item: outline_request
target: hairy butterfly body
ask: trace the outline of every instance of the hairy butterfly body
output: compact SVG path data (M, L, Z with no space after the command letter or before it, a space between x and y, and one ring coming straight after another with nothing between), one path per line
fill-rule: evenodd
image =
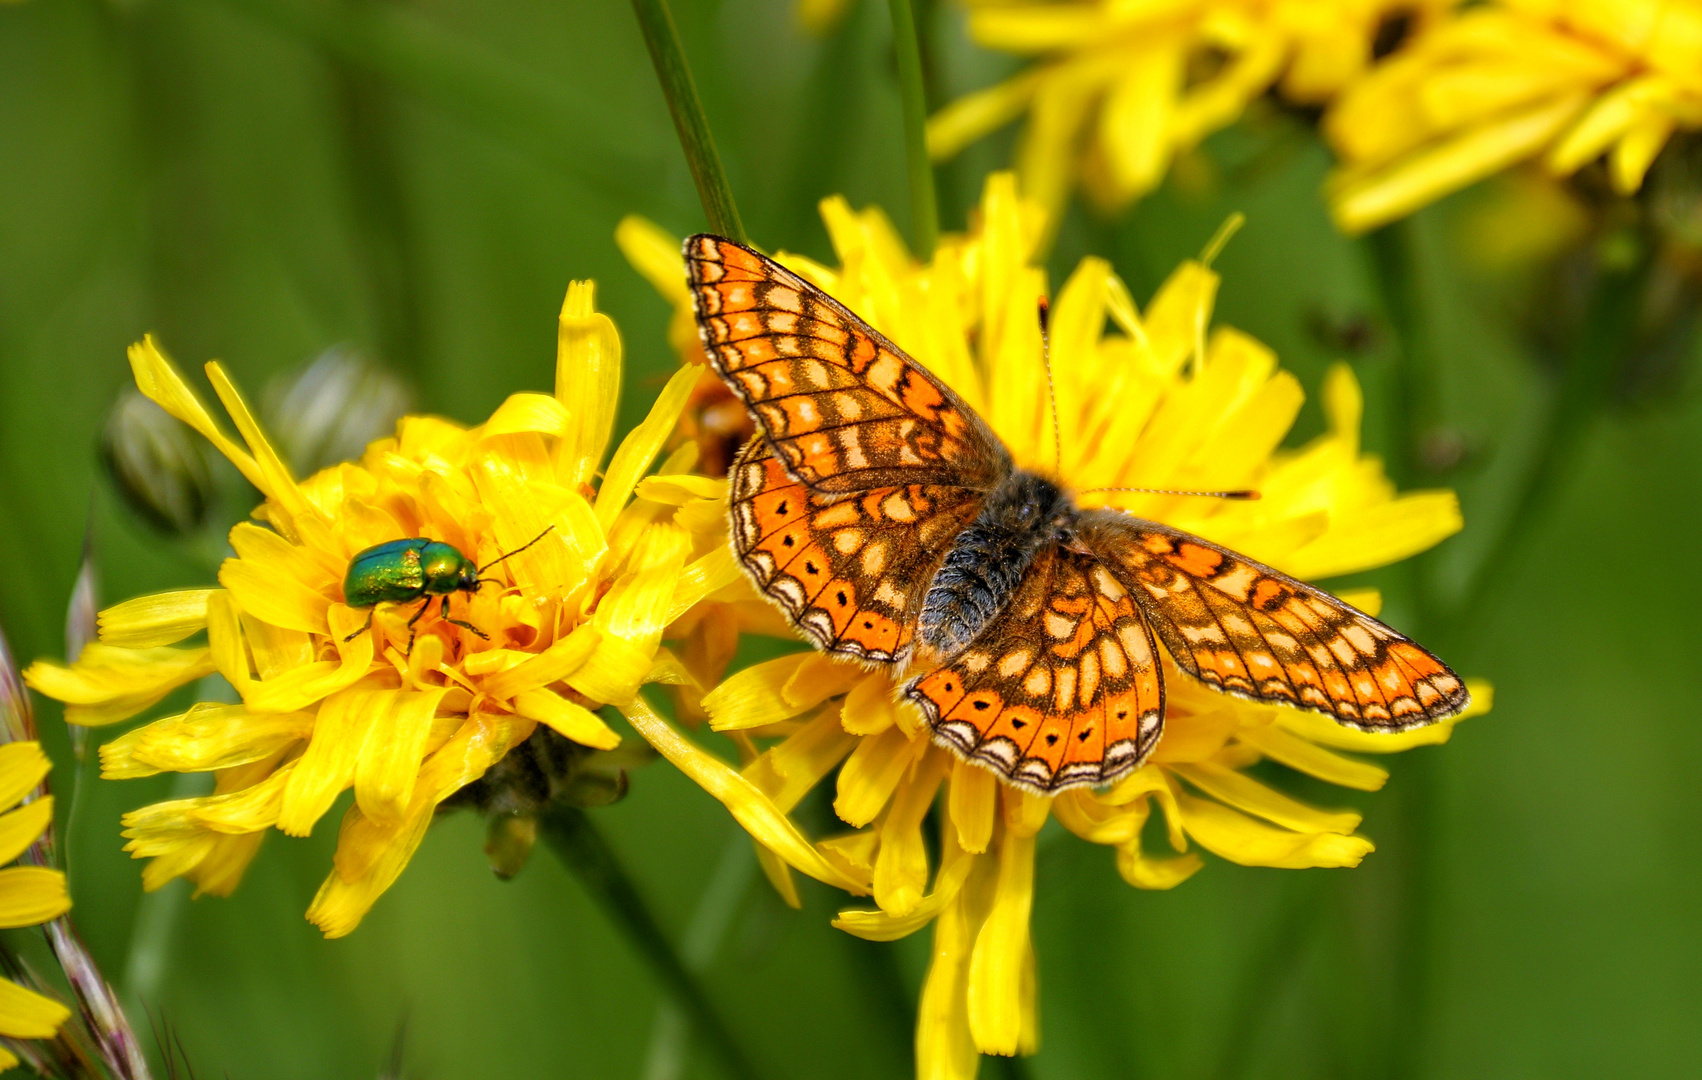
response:
M936 741L1013 783L1043 793L1116 780L1145 761L1163 733L1164 697L1158 642L1186 674L1227 693L1319 711L1360 731L1397 732L1459 713L1469 701L1463 682L1435 656L1383 624L1322 591L1198 537L1112 509L1082 510L1056 481L1014 467L1009 451L973 410L926 369L822 291L760 254L720 237L698 235L684 244L688 275L705 349L718 373L749 410L759 429L731 469L731 543L746 572L818 648L868 663L893 665L911 675L902 692L925 714Z

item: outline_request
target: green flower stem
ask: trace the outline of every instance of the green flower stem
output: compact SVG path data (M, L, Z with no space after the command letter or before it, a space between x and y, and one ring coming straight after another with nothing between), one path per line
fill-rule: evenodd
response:
M1395 790L1398 872L1391 909L1396 925L1391 955L1396 1005L1386 1046L1385 1072L1392 1077L1415 1077L1425 1072L1425 1044L1430 1024L1434 966L1436 874L1435 823L1441 777L1435 756L1419 751L1401 762ZM1434 422L1438 391L1433 369L1435 356L1416 264L1415 223L1404 218L1365 237L1371 279L1392 334L1395 371L1385 396L1390 474L1400 487L1411 487L1422 472L1418 454L1423 435ZM1433 634L1433 604L1423 579L1424 558L1413 558L1400 565L1397 590L1414 617L1406 628L1434 648L1442 647Z
M1472 573L1461 609L1451 628L1462 632L1476 623L1471 614L1481 609L1508 576L1507 572L1574 468L1583 445L1611 391L1613 377L1634 334L1638 305L1646 284L1647 265L1631 267L1601 269L1584 326L1565 357L1551 405L1542 422L1533 464L1517 494L1513 497L1511 514L1501 536Z
M748 242L724 172L666 0L633 0L633 6L671 113L711 230L743 244Z
M540 820L541 831L555 852L575 875L650 969L653 976L706 1041L727 1075L735 1080L753 1080L761 1075L744 1052L698 982L668 938L609 843L584 811L570 807L555 807Z
M931 258L938 239L939 223L934 177L926 146L926 96L920 46L911 0L889 0L889 4L903 119L905 149L911 201L913 236L917 257L925 261Z

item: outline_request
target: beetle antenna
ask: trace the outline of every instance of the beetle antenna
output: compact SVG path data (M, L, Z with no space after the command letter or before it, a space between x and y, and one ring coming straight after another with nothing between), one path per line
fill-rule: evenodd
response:
M1040 296L1038 303L1038 318L1042 341L1043 363L1046 375L1055 449L1055 468L1062 473L1061 434L1053 374L1050 362L1049 343L1049 323L1050 307L1046 296Z
M491 562L479 567L476 572L481 574L486 570L526 550L541 540L554 529L555 525L551 524L530 541L520 547L500 556Z
M1258 490L1246 489L1211 491L1193 490L1159 489L1139 487L1098 487L1081 491L1077 494L1087 494L1103 492L1123 492L1181 496L1212 497L1235 501L1254 501L1262 498Z

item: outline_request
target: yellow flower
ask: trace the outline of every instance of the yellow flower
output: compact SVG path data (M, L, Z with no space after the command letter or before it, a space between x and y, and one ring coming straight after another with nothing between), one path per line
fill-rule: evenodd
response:
M1324 124L1343 164L1332 183L1331 200L1337 223L1348 232L1361 232L1405 215L1442 196L1521 161L1540 158L1549 172L1564 177L1606 153L1612 185L1623 194L1637 190L1651 163L1677 128L1702 129L1702 4L1694 0L1501 0L1466 9L1375 69L1335 102Z
M1003 83L969 95L944 108L928 122L928 145L934 159L951 158L968 144L1026 112L1029 118L1016 155L1024 192L1042 203L1055 221L1078 178L1101 208L1118 209L1161 182L1174 156L1235 121L1248 104L1274 86L1291 102L1310 105L1326 103L1369 65L1379 34L1414 20L1427 21L1451 0L1190 0L1135 4L1112 0L1052 1L968 0L970 36L985 47L1040 58L1035 64Z
M100 642L90 644L73 666L38 661L25 676L32 687L65 703L70 724L119 722L156 703L175 688L217 672L235 689L236 704L209 701L127 733L102 747L103 776L125 778L170 771L214 773L213 794L148 806L126 816L128 851L153 860L143 873L150 890L183 875L205 893L233 890L268 829L305 836L347 787L355 796L341 826L334 866L307 915L331 937L348 933L406 865L439 805L544 726L585 747L612 749L620 740L593 711L603 703L627 701L643 682L688 679L659 640L678 616L740 576L724 543L724 483L689 474L693 450L678 451L646 479L699 372L686 368L670 379L648 416L621 444L592 488L614 423L622 352L614 323L594 309L591 283L574 283L561 312L555 394L515 393L483 424L469 429L438 417L408 416L359 460L294 481L220 366L206 371L247 448L226 436L150 339L129 352L138 387L213 443L266 497L255 518L233 528L219 586L143 597L102 612ZM352 555L379 542L420 535L446 541L483 566L541 536L536 544L481 573L497 582L452 597L456 615L480 635L428 613L409 654L411 605L379 605L369 632L359 632L370 611L345 605L341 585ZM206 645L176 646L204 629Z
M1250 776L1249 767L1265 759L1354 790L1376 790L1388 777L1383 769L1339 751L1389 752L1448 740L1452 721L1398 735L1361 734L1318 715L1218 694L1166 665L1167 711L1163 738L1149 763L1105 790L1076 789L1045 799L1006 785L933 743L921 718L896 700L892 674L807 651L750 667L723 681L703 702L713 728L729 734L742 752L738 770L698 747L637 698L622 708L631 722L657 749L723 802L755 839L772 882L795 905L793 869L874 901L875 907L842 912L834 925L865 938L890 941L934 923L933 961L923 990L917 1036L919 1076L946 1078L973 1076L977 1053L1031 1053L1038 1039L1029 915L1033 900L1035 838L1049 816L1084 840L1114 847L1121 876L1140 889L1174 887L1204 865L1195 846L1242 865L1295 868L1354 866L1372 849L1355 811L1309 806ZM1303 578L1329 577L1382 565L1427 548L1461 527L1452 492L1395 493L1377 461L1359 452L1360 392L1347 367L1335 368L1325 383L1329 432L1294 451L1280 448L1303 400L1299 384L1258 341L1225 326L1207 333L1218 279L1204 262L1185 262L1141 314L1107 263L1084 259L1055 297L1050 348L1064 440L1062 474L1073 486L1256 487L1264 497L1255 503L1150 495L1116 497L1131 510L1209 537ZM925 362L989 420L1022 466L1050 471L1054 452L1035 300L1047 291L1043 271L1031 263L1041 212L1018 200L1013 177L989 179L974 235L945 239L929 265L913 262L885 217L829 198L822 209L842 266L838 270L780 256ZM812 843L787 816L808 791L837 770L834 810L855 831ZM1162 815L1170 854L1145 851L1142 830L1155 807ZM941 804L938 864L931 867L921 829L935 802ZM1358 593L1351 602L1375 611L1376 594ZM1477 712L1488 706L1487 687L1473 686Z
M0 746L0 808L8 811L0 815L0 863L9 863L23 854L52 824L53 798L44 795L18 806L20 802L35 792L49 771L50 763L36 741L19 741ZM0 869L0 928L9 929L42 924L66 913L71 905L63 872L45 867L29 865ZM64 1005L14 982L0 978L0 1036L11 1039L52 1038L71 1014ZM8 1069L20 1064L17 1056L0 1047L0 1069Z

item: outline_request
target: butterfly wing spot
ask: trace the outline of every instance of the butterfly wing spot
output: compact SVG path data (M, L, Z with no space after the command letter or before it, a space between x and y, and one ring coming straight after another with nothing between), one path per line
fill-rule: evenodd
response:
M1044 698L1049 692L1051 685L1051 668L1044 664L1037 664L1028 673L1022 684L1024 690L1031 698Z
M1034 654L1032 649L1025 647L1019 647L1008 652L999 661L998 672L1001 678L1008 679L1014 679L1026 672L1033 662Z

